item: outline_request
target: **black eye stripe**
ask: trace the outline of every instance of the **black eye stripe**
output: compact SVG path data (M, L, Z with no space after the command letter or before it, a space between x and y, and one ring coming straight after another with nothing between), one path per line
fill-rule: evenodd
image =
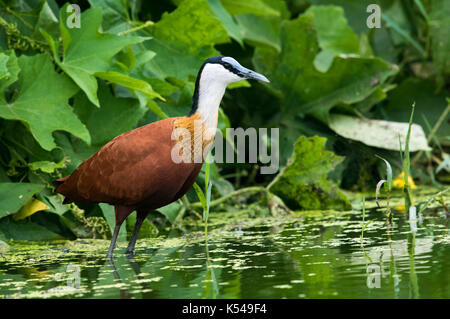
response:
M226 69L239 76L242 77L244 76L243 73L238 70L231 65L230 63L226 62L222 62L222 64Z

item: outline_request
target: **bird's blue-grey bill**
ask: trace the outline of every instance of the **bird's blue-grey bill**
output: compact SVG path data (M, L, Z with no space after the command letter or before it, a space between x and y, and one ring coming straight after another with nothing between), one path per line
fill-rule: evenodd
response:
M241 66L241 65L237 66L234 66L239 69L246 79L251 79L258 80L264 82L270 82L265 76L256 72Z
M247 78L252 79L258 80L264 82L270 82L265 76L256 72L249 70L247 71L249 71L246 75Z

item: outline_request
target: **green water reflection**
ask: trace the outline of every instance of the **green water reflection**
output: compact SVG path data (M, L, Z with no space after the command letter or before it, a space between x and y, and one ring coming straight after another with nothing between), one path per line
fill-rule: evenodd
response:
M130 259L123 254L126 243L121 243L116 251L115 261L111 265L105 257L107 242L78 240L74 242L36 243L14 243L11 250L0 256L0 298L51 297L92 298L450 298L450 242L448 220L442 209L429 209L416 221L417 231L406 216L399 213L394 214L394 224L390 228L385 226L385 218L381 211L371 210L366 218L375 219L364 232L364 238L361 244L361 211L313 213L245 221L238 219L224 227L216 226L211 232L207 247L200 231L181 236L178 231L172 230L167 237L140 241L137 248L137 257Z

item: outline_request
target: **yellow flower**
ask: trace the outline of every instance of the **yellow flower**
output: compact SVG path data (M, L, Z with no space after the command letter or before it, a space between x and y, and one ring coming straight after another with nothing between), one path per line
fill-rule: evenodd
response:
M404 171L402 171L398 176L393 179L392 183L392 187L396 189L403 189L405 184L404 179ZM417 187L414 182L414 180L410 177L412 176L408 176L408 181L411 188L412 189L416 189Z

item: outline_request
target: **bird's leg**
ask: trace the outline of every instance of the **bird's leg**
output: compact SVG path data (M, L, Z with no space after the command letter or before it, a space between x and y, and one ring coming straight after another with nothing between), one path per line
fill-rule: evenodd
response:
M134 250L140 229L144 221L148 214L148 212L137 211L137 215L136 222L133 233L128 246L125 253L129 254L134 255Z
M125 219L134 211L134 208L132 207L117 205L114 206L115 210L115 219L116 223L112 238L107 257L111 259L113 255L113 253L120 228Z
M122 223L118 224L116 224L112 237L110 245L108 252L107 257L108 258L112 259L113 255L113 253L120 228Z

